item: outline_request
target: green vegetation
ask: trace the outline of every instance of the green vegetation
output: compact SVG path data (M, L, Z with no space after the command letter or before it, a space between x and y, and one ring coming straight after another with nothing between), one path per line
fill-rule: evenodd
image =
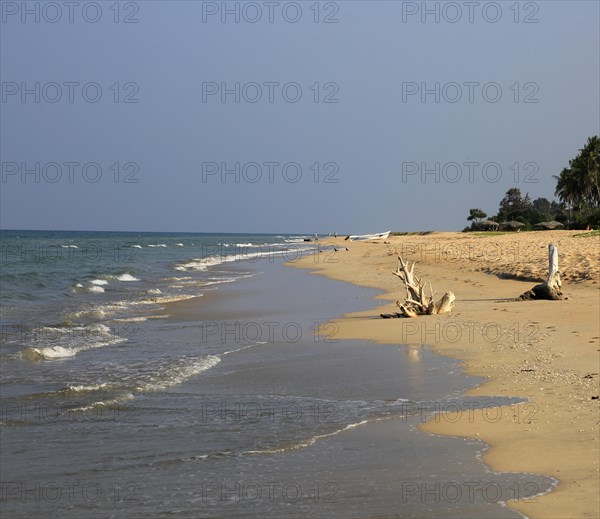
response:
M509 234L509 232L507 231L476 231L472 233L478 237L498 236L501 235Z
M524 197L518 187L511 187L499 204L498 214L486 220L487 214L478 208L471 208L467 220L473 223L463 231L479 231L483 230L496 231L499 227L492 222L500 223L500 229L511 230L530 230L543 222L558 222L566 228L573 229L600 228L600 137L594 136L588 138L587 143L575 158L569 161L569 167L563 169L559 176L553 176L557 181L555 193L559 201L551 201L542 197L532 200L527 192Z
M557 183L555 194L566 207L569 213L570 220L575 224L575 228L581 228L587 226L600 226L600 139L597 135L589 138L587 143L573 160L569 161L569 167L563 169L559 176L555 176Z
M594 231L590 231L581 233L574 234L573 237L585 237L600 236L600 230L592 230Z
M478 225L481 221L487 217L487 215L485 212L478 208L474 208L470 209L470 214L468 218L466 219L469 221L473 221L475 225Z

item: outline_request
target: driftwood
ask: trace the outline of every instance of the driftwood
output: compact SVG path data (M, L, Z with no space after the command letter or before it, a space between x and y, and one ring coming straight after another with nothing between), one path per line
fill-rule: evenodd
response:
M404 282L407 293L406 298L404 302L396 301L396 304L399 308L400 312L392 314L380 314L383 318L406 317L415 317L419 315L430 315L447 313L451 311L454 305L455 297L452 292L447 292L439 301L434 302L434 292L429 282L429 296L425 292L426 283L414 274L415 261L410 267L399 255L397 269L393 274L400 278Z
M530 290L521 295L518 299L525 300L559 300L563 299L561 289L562 284L561 283L558 262L558 252L557 247L553 244L549 244L548 247L549 272L547 281L535 286Z

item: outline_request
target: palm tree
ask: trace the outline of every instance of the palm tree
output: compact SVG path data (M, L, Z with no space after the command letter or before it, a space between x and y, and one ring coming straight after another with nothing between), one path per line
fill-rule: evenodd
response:
M597 135L589 138L585 149L587 154L585 166L590 184L590 201L594 208L600 207L600 139Z
M569 161L569 167L563 169L559 176L554 176L557 180L555 195L568 206L569 210L579 213L583 216L588 215L594 210L600 207L600 139L597 135L589 138L585 147L579 150L579 154L573 159Z

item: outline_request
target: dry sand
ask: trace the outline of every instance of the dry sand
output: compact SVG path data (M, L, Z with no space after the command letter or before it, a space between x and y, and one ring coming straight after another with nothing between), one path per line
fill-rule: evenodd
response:
M437 233L391 237L384 241L352 242L341 239L321 239L322 246L336 244L337 252L326 250L289 263L329 277L383 290L385 294L377 297L385 302L376 308L348 315L335 322L338 338L360 338L382 343L413 344L412 353L418 359L418 347L423 344L433 345L438 353L461 359L466 373L488 377L486 382L470 391L469 395L512 396L528 398L529 403L502 408L502 415L463 412L460 417L451 415L422 425L423 429L435 433L479 438L491 446L485 453L484 460L493 470L544 474L560 480L554 492L529 500L515 500L508 504L532 518L600 518L599 396L600 348L600 236L574 237L575 231L546 231L492 235L464 233ZM437 298L450 289L456 296L456 305L451 314L410 319L381 319L378 314L395 312L395 300L404 299L405 291L399 279L390 273L395 269L398 255L418 262L415 272L432 283ZM565 301L512 301L548 275L547 246L549 242L557 244Z

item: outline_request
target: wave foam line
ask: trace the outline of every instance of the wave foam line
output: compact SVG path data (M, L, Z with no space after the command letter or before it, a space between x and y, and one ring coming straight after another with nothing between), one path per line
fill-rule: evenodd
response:
M28 346L18 353L20 358L33 361L59 359L72 357L83 351L116 344L127 341L127 339L113 334L108 326L98 323L87 326L67 328L44 328L63 334L69 333L76 337L80 334L82 341L72 347L66 347L59 345L33 347L35 346ZM94 332L94 337L90 336L90 332Z
M290 446L273 449L245 451L241 454L245 455L266 454L277 454L300 449L312 446L318 441L324 439L335 436L346 431L363 425L369 423L369 420L362 420L360 422L349 424L343 428L332 432L314 436L304 441L299 442ZM373 420L374 423L382 419Z
M291 253L296 254L315 249L312 247L305 248L292 251L288 250L272 251L256 252L244 254L234 254L226 256L211 256L203 258L194 259L185 263L180 264L174 267L175 270L182 271L195 270L206 271L209 267L225 263L239 261L245 261L253 259L273 255L282 255Z
M173 366L165 370L161 370L160 376L141 385L135 386L135 391L140 392L153 392L163 390L180 384L192 377L217 365L221 360L220 356L210 355L192 361L188 358L182 359L179 365Z

